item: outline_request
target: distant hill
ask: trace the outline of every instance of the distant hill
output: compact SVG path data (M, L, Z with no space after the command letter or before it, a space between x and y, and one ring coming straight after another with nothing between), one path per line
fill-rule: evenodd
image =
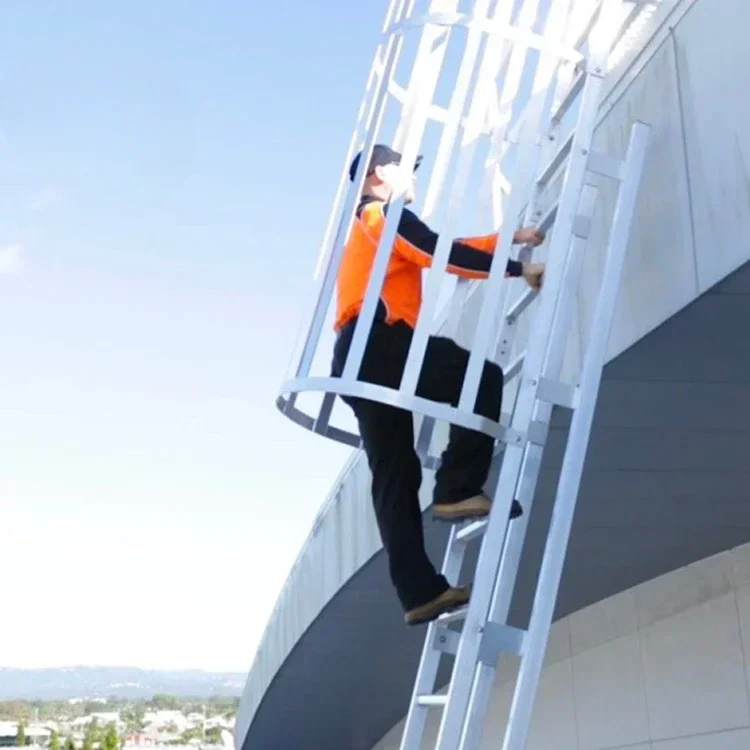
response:
M65 700L75 698L106 698L115 696L128 699L147 698L159 693L185 697L240 696L246 677L243 673L213 673L196 670L180 671L168 671L148 670L126 667L72 667L49 669L28 669L0 668L0 700Z

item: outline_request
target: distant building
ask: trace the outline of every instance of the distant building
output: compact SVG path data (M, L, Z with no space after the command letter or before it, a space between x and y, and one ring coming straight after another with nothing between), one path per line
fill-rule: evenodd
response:
M35 723L24 728L27 746L46 746L49 742L51 735L51 730L40 724ZM0 747L11 747L16 745L16 741L18 730L18 722L0 721Z
M143 723L149 728L162 729L172 728L177 730L178 732L182 732L189 728L191 723L185 715L179 710L160 710L162 711L148 712L144 715Z
M235 726L235 718L228 719L223 716L212 716L214 717L207 718L205 722L205 728L208 729L214 728L231 729Z
M71 725L74 730L81 730L94 721L96 721L99 725L106 726L113 723L119 731L124 728L124 723L121 719L119 710L111 712L95 712L78 718L72 721Z
M15 746L16 740L18 725L16 722L0 721L0 747L4 747Z
M154 737L142 732L134 732L125 735L123 738L123 748L153 747L156 743Z

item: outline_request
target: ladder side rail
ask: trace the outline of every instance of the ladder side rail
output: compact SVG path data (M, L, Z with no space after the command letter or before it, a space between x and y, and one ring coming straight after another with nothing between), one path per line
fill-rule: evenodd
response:
M418 702L418 696L434 692L440 660L442 653L434 647L438 629L442 627L439 621L429 623L427 630L403 732L399 750L420 750L424 733L429 707ZM460 573L466 545L456 544L456 538L458 527L453 525L450 531L444 559L441 570L442 574L449 580L455 580Z
M537 483L543 456L543 446L529 443L526 447L521 466L521 475L517 497L524 509L524 515L511 526L503 552L489 611L489 620L493 622L507 622L530 517L532 512ZM463 735L458 750L478 750L481 744L483 723L498 667L480 663L478 667L469 701ZM575 311L575 297L567 298L558 315L545 359L545 371L551 378L559 373L565 353L566 335ZM574 236L565 272L566 279L572 277L573 281L566 282L573 288L577 285L582 270L587 242L587 236ZM582 194L581 205L581 214L590 218L593 214L597 191L593 185L587 185ZM552 405L546 402L538 402L534 415L534 421L542 423L548 427L552 412Z
M406 185L416 162L419 147L427 121L429 105L432 101L450 37L450 30L437 26L426 25L423 31L409 86L409 97L403 108L394 147L403 154L400 167L402 177L400 186L393 193L389 201L389 209L370 274L364 300L354 330L345 366L342 375L343 380L356 380L359 372L372 325L405 202L404 195ZM457 5L458 0L432 0L430 11L447 10Z
M524 747L527 739L534 699L537 691L569 538L594 415L630 232L649 136L649 127L637 121L633 126L629 145L623 168L623 181L619 192L612 224L606 262L594 315L597 324L592 330L582 370L579 391L579 402L573 417L553 510L552 519L533 605L522 662L511 707L510 718L503 746L504 750L518 750Z
M531 424L547 341L545 334L550 332L558 295L572 290L561 289L562 276L585 174L586 156L592 137L595 108L598 102L601 79L592 77L588 80L583 92L575 143L564 182L555 228L552 235L550 255L545 274L546 293L541 293L532 331L532 339L527 352L525 375L521 383L511 425L518 434L524 434ZM459 741L482 639L481 635L488 612L494 582L499 565L499 552L506 533L508 517L525 451L523 445L513 444L506 445L498 486L476 569L475 584L464 630L457 652L447 705L444 713L436 750L454 750ZM493 300L489 288L483 307L491 307ZM521 211L518 205L512 216ZM604 0L612 3L620 0Z
M437 298L438 286L446 267L452 238L451 229L465 190L478 139L481 135L488 103L508 42L486 46L476 82L476 92L469 107L469 113L465 120L457 174L450 192L448 217L440 235L428 281L428 287L411 347L402 386L410 395L416 388L416 382L419 372L414 365L423 361L428 335L426 326L431 324L434 316L431 301ZM440 623L431 623L428 628L401 743L402 750L421 747L428 706L419 702L419 696L434 691L441 653L434 646ZM457 87L452 98L448 121L456 124L452 132L446 128L440 146L449 152L454 143L479 49L480 38L472 39L472 34L479 36L472 28L469 36ZM451 532L443 564L443 574L451 581L459 575L466 545L455 543L455 525ZM427 456L435 421L429 417L424 420L417 443L417 448L423 459ZM437 193L433 188L442 185L443 172L439 172L440 180L432 179L427 200L428 207L434 207ZM500 5L501 12L497 18L509 20L513 4ZM474 14L487 13L489 3L483 3Z

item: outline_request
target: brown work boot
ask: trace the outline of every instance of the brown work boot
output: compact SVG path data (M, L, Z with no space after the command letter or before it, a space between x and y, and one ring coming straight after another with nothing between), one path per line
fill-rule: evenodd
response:
M433 508L433 516L436 520L456 522L486 517L489 513L491 508L491 502L483 493L454 503L434 503ZM521 516L523 512L522 506L514 498L509 516L511 520Z
M451 587L430 601L406 612L404 621L411 626L429 622L436 619L442 614L454 611L468 603L471 589L467 586Z

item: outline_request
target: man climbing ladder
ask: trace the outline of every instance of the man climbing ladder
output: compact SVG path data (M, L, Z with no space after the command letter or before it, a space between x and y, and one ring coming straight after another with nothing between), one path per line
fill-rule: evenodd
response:
M426 555L418 494L422 479L421 466L415 450L412 413L389 405L359 398L343 397L356 416L372 475L372 494L376 519L389 562L390 574L409 625L427 622L468 603L469 587L452 586L436 570ZM439 237L409 209L403 210L359 375L362 380L398 390L421 306L422 270L430 266ZM345 249L337 280L336 339L332 367L334 377L342 374L391 198L397 188L401 155L384 145L374 146L353 228ZM451 425L449 442L436 475L433 512L435 519L456 522L488 515L491 503L483 490L491 464L494 441L489 435ZM448 338L430 337L416 393L429 400L458 405L470 353ZM494 234L453 241L447 270L453 274L470 279L487 279L498 236ZM497 422L500 417L504 375L497 364L487 361L484 365L474 412ZM506 277L523 277L532 288L541 287L544 265L508 260ZM513 243L537 246L544 240L544 234L532 227L516 231ZM405 203L414 201L413 179L405 191ZM355 157L349 174L353 181L361 156ZM511 519L523 513L520 504L513 502Z

